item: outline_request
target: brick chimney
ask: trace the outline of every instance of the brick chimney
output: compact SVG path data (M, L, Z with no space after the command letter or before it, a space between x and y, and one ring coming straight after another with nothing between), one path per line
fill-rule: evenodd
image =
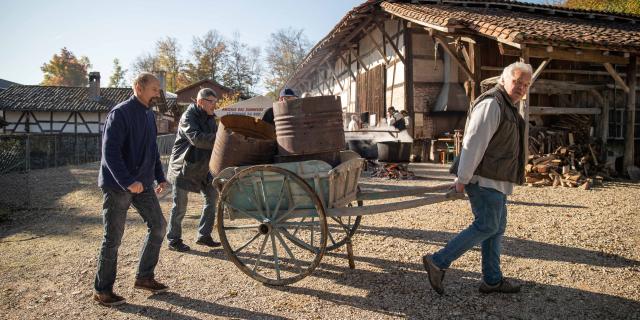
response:
M100 99L100 73L98 72L90 72L89 75L89 99L93 100L94 101L99 101Z

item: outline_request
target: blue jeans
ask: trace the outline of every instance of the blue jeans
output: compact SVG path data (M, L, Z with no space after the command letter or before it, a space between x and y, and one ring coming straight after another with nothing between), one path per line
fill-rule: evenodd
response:
M182 239L182 222L186 213L188 202L188 195L189 191L179 188L174 185L172 190L173 202L171 210L169 226L167 237L170 244L173 244ZM212 232L215 219L217 192L213 185L207 184L205 188L200 192L203 197L204 203L198 229L199 238L204 237L210 237Z
M159 253L166 229L166 221L162 213L158 199L153 189L145 190L137 195L127 191L103 188L103 208L104 238L100 249L97 272L94 285L95 290L99 292L112 291L116 276L118 251L124 233L127 211L131 205L136 209L147 225L148 231L139 259L139 264L136 278L141 279L154 278L154 271L159 259Z
M447 245L433 255L433 263L440 268L445 269L449 267L451 263L477 244L481 244L483 281L490 285L499 283L502 279L502 275L500 267L500 256L502 243L502 238L506 228L507 218L506 195L494 189L482 187L477 184L464 185L475 217L473 223L446 244Z

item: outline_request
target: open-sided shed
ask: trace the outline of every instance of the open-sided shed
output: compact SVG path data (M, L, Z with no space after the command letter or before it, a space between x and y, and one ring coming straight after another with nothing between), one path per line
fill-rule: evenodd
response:
M480 94L482 81L489 85L505 66L519 59L531 63L534 68L534 81L529 95L521 104L521 112L531 125L547 126L570 123L577 124L578 138L604 142L611 157L624 157L624 167L637 163L640 126L635 116L638 68L637 56L640 52L640 17L636 16L500 0L416 0L410 1L368 1L353 9L311 50L286 85L311 95L339 95L347 113L371 112L381 121L388 106L409 112L411 133L419 146L443 133L463 128L469 103Z

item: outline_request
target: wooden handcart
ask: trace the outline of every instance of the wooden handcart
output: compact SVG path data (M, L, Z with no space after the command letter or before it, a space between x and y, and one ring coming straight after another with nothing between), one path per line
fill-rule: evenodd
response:
M287 285L305 278L319 265L324 253L346 245L350 268L354 268L351 240L359 225L363 215L375 214L417 207L453 199L448 191L451 184L428 187L417 187L407 191L363 192L357 184L365 161L352 151L343 151L340 155L340 164L334 168L322 161L316 160L286 163L225 168L213 181L219 192L219 197L216 220L218 233L228 258L243 272L254 279L270 285ZM420 196L414 200L363 206L365 200L390 199L409 196Z

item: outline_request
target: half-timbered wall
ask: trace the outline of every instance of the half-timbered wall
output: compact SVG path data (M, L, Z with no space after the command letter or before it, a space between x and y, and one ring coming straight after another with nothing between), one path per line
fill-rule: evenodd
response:
M405 73L404 64L398 56L396 49L404 56L406 51L403 36L404 26L402 21L388 19L377 24L366 26L365 36L346 45L346 49L338 52L334 60L327 60L313 72L307 75L303 81L297 84L300 88L294 88L311 96L324 95L333 95L340 96L343 109L347 115L363 111L358 109L359 101L357 79L373 79L372 75L367 78L366 74L380 65L383 70L382 84L374 86L382 91L371 96L378 96L382 98L383 109L393 106L399 110L406 110L405 83L404 79ZM378 123L385 116L384 112L377 112ZM386 35L381 30L385 31Z
M9 124L0 130L4 133L43 133L58 134L62 133L69 134L100 134L104 125L106 113L102 112L49 112L27 111L10 111L4 110L2 112L5 119Z

